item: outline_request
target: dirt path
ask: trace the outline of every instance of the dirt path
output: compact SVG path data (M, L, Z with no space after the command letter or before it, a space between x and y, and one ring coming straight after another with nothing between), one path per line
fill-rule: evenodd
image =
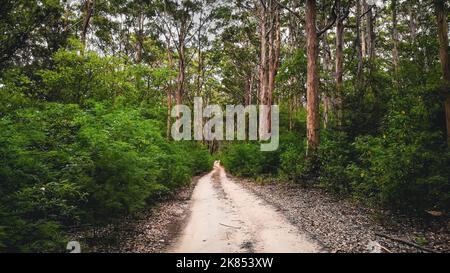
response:
M200 179L193 193L190 215L181 233L168 248L167 252L191 252L209 253L226 252L230 253L237 252L289 252L293 253L318 252L322 251L320 244L312 240L308 235L301 232L293 225L275 208L241 186L230 180L222 167L216 165L213 171Z

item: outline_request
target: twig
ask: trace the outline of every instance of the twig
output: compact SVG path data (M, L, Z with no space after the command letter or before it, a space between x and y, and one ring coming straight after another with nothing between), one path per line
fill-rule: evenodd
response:
M220 223L219 222L220 225L231 228L239 229L242 227L237 227L224 224Z
M298 18L298 19L303 20L303 18L301 18L300 14L294 11L290 8L280 3L279 1L275 0L274 1L275 3L282 8L285 9L292 14Z
M432 249L426 248L412 242L407 241L399 238L395 238L384 234L379 233L375 233L376 236L383 237L397 242L405 244L409 246L414 247L423 251L429 252L432 253L440 253L437 251Z
M380 245L381 249L388 253L392 253L392 251L391 251L385 247Z

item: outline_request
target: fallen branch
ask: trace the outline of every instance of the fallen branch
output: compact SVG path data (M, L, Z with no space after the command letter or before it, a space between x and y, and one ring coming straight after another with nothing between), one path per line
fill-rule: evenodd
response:
M383 234L379 233L375 233L376 236L383 237L397 242L402 243L409 246L414 247L423 251L433 253L440 253L437 251L432 249L426 248L412 242L407 241L402 239L393 237Z
M240 227L237 227L224 224L220 223L219 222L220 225L231 228L240 229Z

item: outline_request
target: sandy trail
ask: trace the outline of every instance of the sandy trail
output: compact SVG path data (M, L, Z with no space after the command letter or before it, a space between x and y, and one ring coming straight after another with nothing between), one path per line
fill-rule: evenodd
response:
M167 252L208 253L243 253L247 252L276 253L280 252L297 253L322 252L321 246L288 222L286 218L272 206L234 182L226 176L224 169L216 164L213 171L200 179L192 195L190 215L180 235L167 250Z

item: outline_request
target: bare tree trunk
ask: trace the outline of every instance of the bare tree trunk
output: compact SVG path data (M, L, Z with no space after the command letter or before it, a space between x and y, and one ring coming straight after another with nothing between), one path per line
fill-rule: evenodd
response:
M366 17L366 31L367 39L366 43L367 49L367 55L369 60L372 60L374 56L374 38L373 19L373 13L372 9L374 8L368 6L366 1L365 3Z
M289 113L288 111L289 117L289 131L292 131L293 127L293 100L292 96L294 96L290 94L289 97L288 106L289 104L288 110L289 108Z
M169 141L171 137L171 135L172 117L171 116L172 106L172 102L173 90L172 79L169 84L169 86L167 90L167 105L168 109L167 116L167 121L166 136ZM167 52L168 56L169 66L172 70L173 66L173 61L172 54L169 43L167 46Z
M448 27L446 19L446 14L445 1L441 0L434 0L434 4L437 18L438 31L440 48L439 52L440 60L442 68L443 78L445 82L446 95L445 104L446 119L447 135L447 140L450 148L450 89L450 62L448 52L448 42L449 44L448 35Z
M202 28L200 27L198 28L197 37L197 53L198 57L197 64L198 65L197 70L197 78L196 80L197 84L196 96L200 96L201 94L203 83L203 63L202 44L201 40L202 36ZM200 15L199 21L199 25L202 26L204 18L203 17L203 11Z
M339 126L341 125L342 115L342 96L343 74L343 70L344 58L343 54L344 40L344 15L342 14L342 10L341 1L339 0L337 6L338 14L338 18L336 26L336 63L335 67L336 87L336 104L337 122Z
M368 48L367 50L367 40L365 28L365 24L361 19L362 14L368 9L368 4L367 6L366 0L363 0L362 5L361 4L359 0L357 0L358 4L358 8L362 9L362 11L358 17L358 23L362 23L360 24L361 32L361 46L363 59L367 57Z
M317 59L318 55L318 39L316 29L316 0L306 0L306 18L307 40L307 140L308 144L307 151L307 156L315 156L318 148L320 139L319 134L319 107L318 84Z
M410 4L408 8L409 10L409 15L410 19L409 24L410 30L411 40L415 45L416 41L417 35L417 30L416 15L414 14L413 7L414 4Z
M358 82L360 81L360 77L362 73L363 65L363 51L362 40L364 40L364 35L361 36L361 18L360 20L361 14L361 5L360 0L357 0L356 3L356 44L358 59L357 78Z
M182 105L182 99L184 91L185 75L185 50L184 43L182 46L181 43L178 51L179 55L178 66L177 87L176 93L175 97L177 106L176 108L176 112L177 120L180 119L180 107L178 106Z
M81 34L80 39L83 46L83 53L86 45L87 30L88 31L90 20L93 14L94 7L95 3L95 0L86 0L84 8L84 16Z
M167 105L168 109L167 114L167 121L166 136L169 141L171 137L171 130L172 122L171 124L172 118L171 119L172 103L172 91L170 86L167 91Z
M183 103L183 99L185 80L185 59L186 61L185 52L185 41L187 33L186 23L186 19L182 19L179 31L179 39L177 47L178 57L178 66L177 87L175 96L176 104L177 104L176 108L176 112L177 122L181 118L180 111L180 107Z
M415 1L412 1L412 3L408 5L409 21L410 35L411 39L411 43L415 46L416 46L417 34L417 26L416 19L417 21L416 15L414 12L415 5ZM414 50L414 57L416 61L419 59L419 55L420 49L416 49L418 50Z
M328 32L325 32L322 37L323 53L323 64L324 74L333 74L333 65L331 55L331 51L330 46L327 40ZM332 99L326 92L322 92L323 112L323 124L325 129L327 128L331 120L331 114L334 110L332 106L333 106ZM327 85L331 86L335 81L326 79Z
M260 68L259 72L260 82L259 101L260 105L268 105L267 97L269 82L268 64L267 35L267 1L261 1L260 8ZM264 108L260 114L259 123L259 131L260 137L264 135L268 132L268 128L267 117L267 112Z
M140 12L137 19L138 20L138 24L136 36L137 36L136 47L136 53L135 60L138 64L142 62L143 57L143 53L144 33L144 17L143 12Z
M267 105L273 105L273 93L275 89L275 78L278 72L279 67L279 63L281 44L280 17L278 4L277 5L271 1L271 18L270 22L269 45L269 80L269 84L266 96ZM271 132L271 111L269 107L267 117L268 131Z
M396 75L398 74L399 58L398 43L399 45L399 37L397 23L397 0L392 0L392 22L393 26L392 26L393 46L393 63L394 71Z

